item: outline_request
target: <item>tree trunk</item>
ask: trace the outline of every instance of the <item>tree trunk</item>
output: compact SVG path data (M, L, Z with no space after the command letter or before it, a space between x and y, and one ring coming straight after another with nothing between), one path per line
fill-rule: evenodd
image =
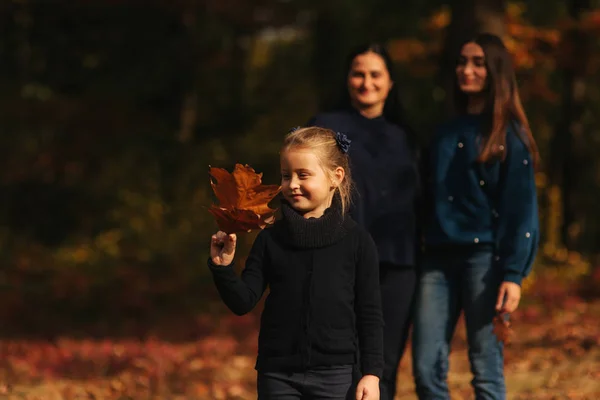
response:
M244 43L252 33L242 28L238 28L233 30L232 46L230 52L231 67L229 84L230 100L230 107L227 113L230 119L229 124L229 129L231 133L235 134L246 128L249 124L248 120L249 118L245 105L246 84L247 74L248 46Z
M193 139L198 119L198 107L197 84L195 74L191 74L191 78L190 87L184 96L181 107L180 116L180 126L178 136L178 140L182 143L187 143ZM189 36L193 35L196 28L198 14L198 10L191 5L189 7L185 8L182 14L182 23L186 28Z
M361 2L345 0L333 0L321 3L317 7L318 12L313 29L313 61L315 81L315 86L317 94L317 105L320 110L328 109L335 105L339 99L341 89L345 83L344 70L344 61L349 50L358 43L358 38L373 37L372 35L367 35L364 29L366 25L362 23L367 11Z
M576 226L576 206L574 201L578 164L580 164L580 150L585 149L582 120L585 104L586 89L585 72L590 54L590 37L578 26L583 12L590 9L590 0L570 0L569 5L569 12L574 21L573 27L564 34L559 60L564 72L564 87L561 111L562 122L558 124L551 143L551 160L550 177L553 185L560 188L560 203L556 204L554 209L560 207L562 216L560 231L561 244L571 251L577 246L578 230Z
M31 78L31 68L32 49L30 41L30 32L34 22L29 3L25 1L20 3L20 6L14 10L13 16L15 25L17 28L18 51L17 53L20 76L22 85L28 83Z

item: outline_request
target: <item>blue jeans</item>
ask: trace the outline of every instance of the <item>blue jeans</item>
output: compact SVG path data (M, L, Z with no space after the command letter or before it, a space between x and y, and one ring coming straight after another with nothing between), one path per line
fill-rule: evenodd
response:
M505 399L506 393L503 370L503 347L493 332L493 321L498 290L502 280L502 271L493 265L493 249L488 245L462 246L440 249L430 249L424 258L417 289L413 330L413 371L419 400L450 399L447 383L448 361L450 343L460 312L464 310L467 331L468 353L472 372L474 376L472 382L477 400L492 400Z

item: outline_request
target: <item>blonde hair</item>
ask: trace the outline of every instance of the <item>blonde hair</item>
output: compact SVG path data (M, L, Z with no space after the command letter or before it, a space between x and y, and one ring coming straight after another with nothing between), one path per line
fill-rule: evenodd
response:
M281 153L296 148L301 148L310 150L314 152L325 172L329 175L331 180L334 180L335 169L340 167L346 172L341 184L335 187L340 196L343 215L347 210L351 203L351 193L353 185L351 176L349 156L341 150L336 139L336 133L329 129L318 127L307 127L305 128L299 128L290 133L285 137L283 145L281 149Z

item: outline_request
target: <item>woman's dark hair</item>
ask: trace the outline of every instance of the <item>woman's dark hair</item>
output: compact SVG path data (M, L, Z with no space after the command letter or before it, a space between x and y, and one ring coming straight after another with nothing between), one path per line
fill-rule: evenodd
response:
M377 54L383 59L393 84L387 97L384 106L383 115L388 121L401 127L405 132L411 147L416 145L416 140L414 132L410 127L405 118L405 113L401 101L399 87L399 83L395 75L394 66L391 57L383 45L378 43L371 43L358 45L347 55L345 63L345 70L344 81L337 108L340 109L351 109L353 108L348 90L347 82L347 78L352 66L354 59L359 55L371 52Z
M508 125L515 120L520 126L519 132L533 159L535 166L539 161L539 152L535 141L532 135L529 123L521 102L519 94L511 56L501 39L497 36L489 33L481 33L470 39L463 42L459 49L468 43L474 43L480 46L484 53L484 60L487 72L487 80L484 92L486 99L483 113L484 119L484 132L488 133L478 158L478 162L488 162L499 158L503 160L506 156L506 134ZM467 113L468 95L460 90L457 80L455 76L454 92L457 111L462 114Z

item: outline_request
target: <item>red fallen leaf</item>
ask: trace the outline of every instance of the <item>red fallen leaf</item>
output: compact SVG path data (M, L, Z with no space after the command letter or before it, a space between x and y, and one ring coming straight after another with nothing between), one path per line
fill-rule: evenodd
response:
M506 319L501 315L496 315L493 319L493 324L494 326L493 331L496 336L498 341L506 344L510 343L511 338L514 333L511 327L510 321Z
M213 190L219 202L219 206L213 205L208 209L214 216L220 230L229 233L246 232L255 229L262 229L274 222L274 215L275 209L271 209L268 204L280 191L281 187L277 185L262 185L262 173L257 174L254 169L247 165L236 164L232 174L221 168L210 167L209 173Z

